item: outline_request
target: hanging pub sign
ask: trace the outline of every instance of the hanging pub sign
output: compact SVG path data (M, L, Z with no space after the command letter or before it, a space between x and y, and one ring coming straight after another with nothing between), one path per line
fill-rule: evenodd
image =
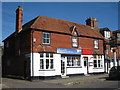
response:
M80 49L71 49L61 48L57 48L57 53L70 54L82 54L82 50Z

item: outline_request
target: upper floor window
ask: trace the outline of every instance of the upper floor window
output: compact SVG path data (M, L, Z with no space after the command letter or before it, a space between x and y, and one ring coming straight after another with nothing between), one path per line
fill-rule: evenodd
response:
M9 45L9 41L6 42L6 46L8 49Z
M97 39L95 39L94 42L94 48L97 49L99 48L99 43Z
M78 37L74 36L72 38L72 46L74 47L78 47Z
M50 33L46 32L43 32L42 35L42 43L45 44L50 44Z
M105 39L109 39L110 37L110 31L105 31L104 33Z
M117 33L117 40L120 40L120 33Z

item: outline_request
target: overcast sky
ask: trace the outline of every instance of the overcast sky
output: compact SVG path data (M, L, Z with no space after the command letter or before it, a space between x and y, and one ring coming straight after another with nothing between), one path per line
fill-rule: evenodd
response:
M45 16L55 18L62 19L74 22L80 23L85 25L86 24L85 21L88 17L93 17L97 18L98 22L98 27L101 28L107 27L111 30L118 30L118 2L73 2L53 2L21 2L23 3L15 2L17 3L11 2L3 2L2 5L2 40L9 36L9 35L15 31L15 22L16 14L15 12L18 6L21 5L23 6L23 24L24 24L32 19L33 19L38 16Z

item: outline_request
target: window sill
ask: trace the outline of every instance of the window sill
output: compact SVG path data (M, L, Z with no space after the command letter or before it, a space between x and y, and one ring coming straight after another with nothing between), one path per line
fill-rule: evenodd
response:
M95 69L104 69L101 67L95 67L97 68L92 68Z
M82 66L68 66L65 68L82 68Z
M40 69L42 70L38 70L41 71L55 71L55 69Z

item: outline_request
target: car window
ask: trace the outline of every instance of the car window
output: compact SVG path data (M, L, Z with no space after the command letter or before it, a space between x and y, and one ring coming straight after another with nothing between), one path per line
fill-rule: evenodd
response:
M120 71L120 66L118 66L117 69L118 70Z
M111 71L115 71L116 69L117 68L113 67L109 70Z

